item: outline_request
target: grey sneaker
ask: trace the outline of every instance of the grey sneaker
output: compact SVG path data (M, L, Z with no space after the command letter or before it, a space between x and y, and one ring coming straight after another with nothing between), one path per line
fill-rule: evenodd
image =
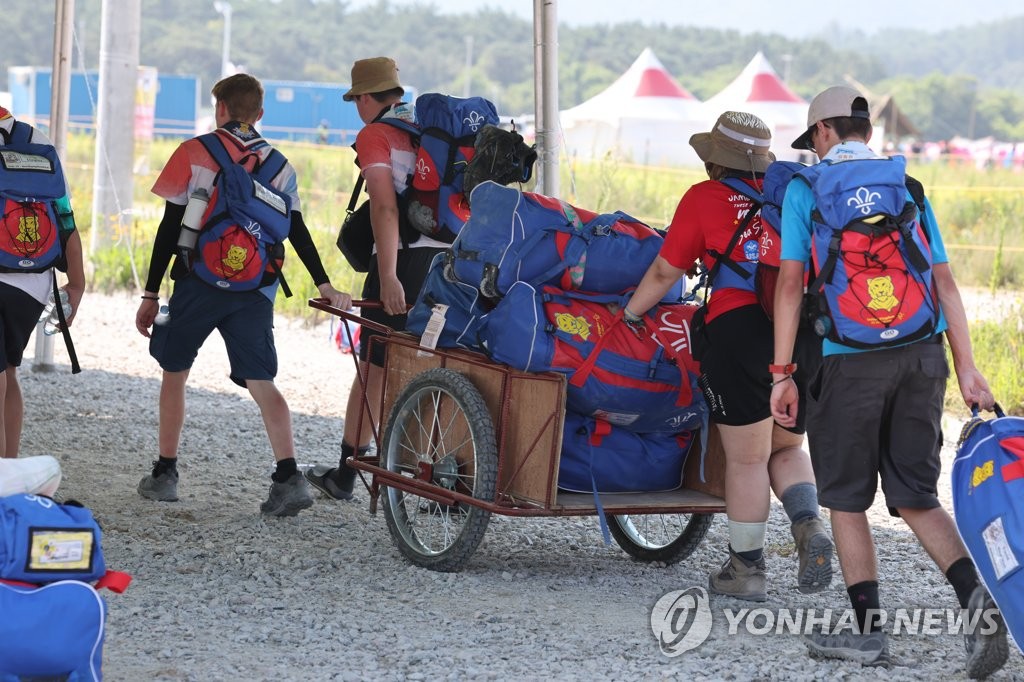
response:
M353 492L356 470L346 467L340 470L322 465L317 465L304 470L304 477L311 485L330 498L337 500L349 501L353 499Z
M138 493L143 497L151 500L172 502L178 500L177 485L179 478L176 469L165 469L160 471L155 464L152 473L142 478L137 487Z
M313 506L313 500L307 483L301 473L297 472L283 482L273 481L270 487L268 499L260 505L261 512L266 515L277 516L295 516L299 511Z
M982 679L1000 669L1007 661L1008 655L1007 631L1005 623L994 601L984 585L978 585L971 594L967 609L968 613L982 612L977 619L977 624L972 634L965 634L964 638L967 655L967 671L969 679ZM995 624L994 631L986 634L981 631L990 628L990 623ZM985 617L984 612L993 609L994 614L989 614L990 618ZM965 622L972 622L969 618L965 617Z
M828 658L834 658L854 661L868 667L889 667L891 663L888 647L888 639L886 633L879 631L866 634L855 633L850 630L844 630L835 633L827 634L819 632L812 633L805 638L805 643L812 655Z
M799 557L798 572L798 590L803 593L809 593L821 591L829 587L832 579L832 557L834 546L819 517L811 517L797 522L791 527Z
M762 557L759 561L751 563L736 554L730 549L729 557L719 570L711 573L709 577L709 589L711 593L757 602L767 601L765 561Z

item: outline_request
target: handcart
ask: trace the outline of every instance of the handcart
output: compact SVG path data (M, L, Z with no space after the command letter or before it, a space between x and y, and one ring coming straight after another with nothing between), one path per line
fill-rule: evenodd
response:
M418 337L394 331L317 299L309 300L312 307L382 332L369 342L385 344L384 382L379 396L362 393L361 423L372 403L383 427L373 431L377 451L347 460L368 485L371 514L381 500L386 522L397 548L412 564L438 571L458 571L476 550L487 528L491 514L525 517L579 516L604 514L610 534L621 548L637 560L672 564L688 557L704 539L715 513L724 512L724 457L714 431L709 437L702 482L699 443L695 443L686 462L682 487L673 491L601 494L565 492L557 487L565 407L566 377L557 373L527 373L494 362L480 353L459 349L422 349ZM355 300L354 306L365 307L380 304Z

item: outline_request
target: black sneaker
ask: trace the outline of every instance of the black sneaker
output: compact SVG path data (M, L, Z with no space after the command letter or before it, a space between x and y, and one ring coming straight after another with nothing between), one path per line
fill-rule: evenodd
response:
M138 493L143 497L151 500L172 502L178 500L177 487L179 478L176 468L160 468L159 463L155 463L152 473L142 478L137 487Z
M839 632L827 634L815 632L805 638L805 643L812 654L826 658L834 658L855 661L864 666L877 667L889 667L891 663L888 647L887 635L882 631L860 634L846 629Z
M261 504L261 512L266 515L277 516L295 516L299 511L313 506L313 500L307 482L300 473L296 472L285 481L281 482L274 481L270 487L268 500Z
M340 469L328 467L324 465L317 465L304 470L304 477L311 485L327 496L335 500L348 501L353 499L354 484L357 472L353 468L345 467Z
M1007 628L997 606L984 585L978 585L971 594L967 609L968 614L980 612L976 620L976 626L973 633L964 635L965 646L967 653L967 674L970 679L982 679L999 670L1007 661L1008 655ZM989 626L990 621L996 624L995 631L985 635L980 631ZM992 609L991 619L986 618L984 613ZM971 622L966 616L964 621Z

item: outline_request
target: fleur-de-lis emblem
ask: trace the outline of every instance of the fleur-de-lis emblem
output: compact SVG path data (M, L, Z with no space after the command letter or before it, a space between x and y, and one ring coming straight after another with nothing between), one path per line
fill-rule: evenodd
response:
M478 131L479 127L485 123L485 118L478 111L474 110L464 119L464 122L474 133Z
M855 191L855 196L848 199L847 204L856 206L863 214L867 215L870 213L875 201L881 197L880 192L873 192L864 187L860 187Z
M425 161L423 158L418 158L415 168L415 171L421 180L426 178L430 171L429 165Z

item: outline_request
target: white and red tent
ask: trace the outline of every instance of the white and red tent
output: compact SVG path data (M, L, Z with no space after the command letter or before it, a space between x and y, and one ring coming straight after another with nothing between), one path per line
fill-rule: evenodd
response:
M606 89L585 102L560 113L564 149L570 158L599 159L609 154L625 161L648 165L680 166L700 163L688 142L690 135L707 129L706 117L699 101L673 78L650 48L646 48L624 74Z
M742 111L751 113L762 119L771 129L773 136L772 150L779 159L797 159L801 154L791 148L791 143L806 129L807 115L809 104L787 87L763 54L758 52L734 81L704 103L708 119L713 122L724 111Z

